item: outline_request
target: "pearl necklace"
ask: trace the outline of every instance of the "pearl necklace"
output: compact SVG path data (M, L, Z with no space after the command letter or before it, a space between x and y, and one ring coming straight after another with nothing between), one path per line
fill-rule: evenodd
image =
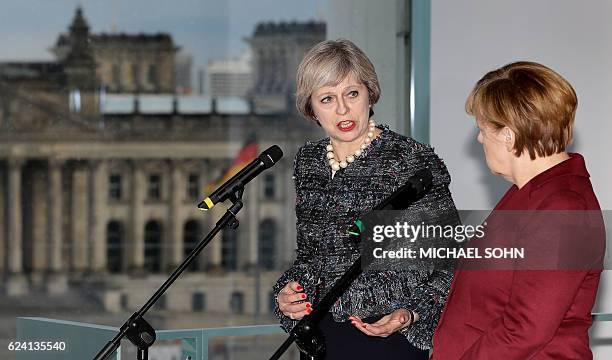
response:
M338 162L335 155L333 151L333 147L330 139L330 144L328 144L326 148L327 152L327 156L329 164L334 172L338 171L341 168L347 168L348 164L354 162L356 157L360 156L365 149L369 146L373 138L376 124L375 124L374 120L369 120L369 128L366 137L361 145L359 149L354 152L354 155L348 155L344 161Z

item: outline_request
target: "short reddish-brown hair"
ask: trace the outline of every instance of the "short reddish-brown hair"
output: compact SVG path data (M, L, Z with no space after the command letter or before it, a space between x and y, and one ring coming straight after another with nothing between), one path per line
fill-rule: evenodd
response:
M506 126L516 133L514 148L515 155L519 156L526 150L532 158L548 156L565 151L572 139L573 125L577 104L577 95L567 80L551 69L538 63L521 61L509 64L488 73L479 80L467 99L465 108L468 114L478 116L498 130Z

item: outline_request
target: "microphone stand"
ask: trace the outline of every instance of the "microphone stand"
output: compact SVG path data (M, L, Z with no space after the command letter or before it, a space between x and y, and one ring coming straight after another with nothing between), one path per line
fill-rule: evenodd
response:
M295 325L287 338L270 358L270 360L278 360L295 340L295 342L302 353L300 359L315 360L320 359L324 350L324 340L317 325L329 311L338 298L343 294L362 271L361 262L362 260L361 255L334 284L308 316L305 316Z
M240 184L234 194L230 196L232 205L221 218L207 236L203 238L191 252L143 306L131 316L121 327L118 334L102 348L94 358L94 360L107 360L118 348L122 339L126 336L137 348L137 360L148 360L148 348L153 345L156 338L155 331L151 325L143 318L145 314L171 286L174 282L194 260L199 254L217 234L221 229L228 227L235 230L240 224L236 216L243 206L242 197L244 190L244 185Z

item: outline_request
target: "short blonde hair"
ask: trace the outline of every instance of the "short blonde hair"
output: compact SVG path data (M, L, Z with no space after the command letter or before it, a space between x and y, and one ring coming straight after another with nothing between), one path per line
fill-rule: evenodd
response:
M296 106L299 113L305 117L314 120L315 116L311 104L311 95L318 89L324 86L335 85L339 83L347 76L352 73L356 79L367 87L370 105L374 105L380 99L380 88L378 78L373 65L366 55L351 41L344 39L323 41L313 46L305 55L298 67L296 79L297 90L296 95Z
M521 61L509 64L488 73L479 80L468 97L466 103L466 111L471 115L478 116L498 130L506 126L516 133L514 148L515 155L519 156L526 150L532 159L552 155L564 151L571 142L573 134L573 124L577 106L577 96L569 82L550 68L534 62Z

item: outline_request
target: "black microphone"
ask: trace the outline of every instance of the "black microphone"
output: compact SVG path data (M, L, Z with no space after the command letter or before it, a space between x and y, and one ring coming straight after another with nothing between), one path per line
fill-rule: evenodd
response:
M416 173L407 180L407 182L371 210L401 210L406 209L409 205L423 197L428 192L432 186L432 174L430 170L426 168L414 172ZM356 220L354 224L349 228L348 233L349 235L358 236L363 230L363 224L361 220Z
M263 152L255 159L198 204L198 208L202 210L208 210L213 208L217 203L225 201L227 199L263 171L273 166L283 155L283 153L279 146L273 145Z

